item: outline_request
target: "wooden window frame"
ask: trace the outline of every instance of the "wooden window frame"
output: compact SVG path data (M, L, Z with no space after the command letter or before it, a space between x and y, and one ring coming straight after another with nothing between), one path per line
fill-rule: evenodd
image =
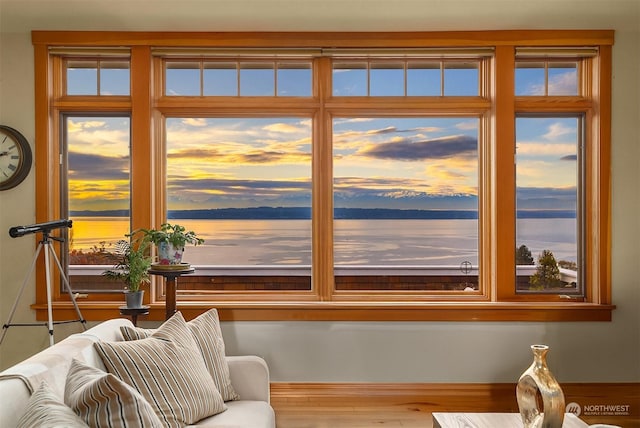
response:
M512 31L371 33L197 33L32 31L35 61L35 85L36 197L36 221L43 222L60 217L59 118L62 113L125 112L131 116L132 163L131 179L137 194L132 196L132 229L162 223L166 209L163 188L164 147L156 141L163 141L162 115L200 114L206 107L228 115L264 114L266 104L237 97L230 104L228 98L202 97L198 100L162 96L162 70L153 54L153 48L183 49L315 49L319 47L372 49L467 48L494 48L494 54L480 70L481 78L480 97L452 97L448 99L421 97L400 100L388 97L372 106L365 100L342 100L332 96L330 81L330 57L319 58L312 67L321 68L326 79L313 80L313 97L295 101L298 112L314 117L313 139L321 144L313 144L312 245L312 291L305 293L288 292L229 296L210 301L181 302L179 309L191 317L213 306L217 307L223 320L497 321L610 321L613 307L611 300L611 180L610 176L612 47L614 32L610 30ZM376 296L372 293L341 293L333 291L332 234L319 232L332 230L333 222L331 165L330 125L333 115L351 114L354 101L362 111L382 115L385 106L405 115L421 111L475 111L481 119L480 178L480 243L482 292L472 296L446 300L407 295ZM514 288L515 276L515 114L536 113L584 113L587 122L586 195L586 284L584 301L565 300L558 296L517 295ZM582 71L582 97L515 97L514 92L516 46L570 47L595 46L599 52ZM130 48L131 96L64 97L61 58L51 50L69 46L87 49ZM99 320L115 317L121 301L91 299L78 302L86 319ZM38 319L47 319L44 267L39 264L36 275L36 309ZM150 288L151 319L164 319L162 287ZM55 286L53 296L55 316L73 316L73 306ZM284 97L269 97L269 112L291 112L291 101Z

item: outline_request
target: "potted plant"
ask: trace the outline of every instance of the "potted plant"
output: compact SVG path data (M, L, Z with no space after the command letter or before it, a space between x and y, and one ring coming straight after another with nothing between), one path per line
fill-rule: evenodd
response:
M140 308L142 305L144 290L139 289L143 283L149 283L149 270L152 263L152 259L148 253L149 244L143 240L136 242L134 246L131 241L121 240L116 243L116 251L112 255L115 259L115 263L114 268L103 272L103 276L117 280L122 280L126 286L125 297L126 303L128 308Z
M182 257L186 244L191 244L195 246L202 244L204 240L198 237L194 231L187 231L185 227L177 224L163 223L159 230L155 229L141 229L138 231L143 233L143 240L155 244L158 250L158 263L161 265L178 265L182 264Z

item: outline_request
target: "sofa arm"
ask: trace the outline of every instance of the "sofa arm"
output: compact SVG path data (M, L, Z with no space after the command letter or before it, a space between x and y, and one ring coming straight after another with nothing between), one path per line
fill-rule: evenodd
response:
M265 360L257 356L227 356L226 358L229 368L231 382L235 390L240 397L240 400L250 400L270 402L270 385L269 370Z
M13 427L17 426L17 422L24 412L31 393L24 379L17 378L2 378L0 381L0 427Z

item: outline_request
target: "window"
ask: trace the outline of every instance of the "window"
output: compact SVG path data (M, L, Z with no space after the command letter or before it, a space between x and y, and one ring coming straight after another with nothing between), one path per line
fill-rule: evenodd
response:
M454 118L421 117L417 118L335 118L333 127L334 173L334 258L336 290L414 290L469 291L478 290L478 158L478 136L479 122L478 118L461 116Z
M66 74L65 82L67 95L129 95L129 62L124 59L74 59L65 60Z
M438 62L418 61L408 64L407 71L407 95L414 96L439 96L441 93L441 76L440 63Z
M419 59L411 60L353 60L349 61L337 60L333 63L332 85L334 96L473 96L477 96L479 92L479 76L480 60L465 60L427 61Z
M541 96L578 95L578 61L573 61L569 62L549 61L540 62L535 61L519 61L516 65L516 95L532 96L537 95Z
M122 290L124 285L98 279L93 274L103 272L104 266L114 262L108 255L115 251L117 241L121 240L130 230L130 121L128 117L92 116L64 115L63 120L64 137L62 145L66 168L66 174L62 175L61 187L66 190L67 199L62 201L66 208L64 217L73 220L72 227L68 232L68 250L69 280L73 290L79 292L101 290Z
M74 219L72 242L62 250L68 261L73 284L87 294L89 319L105 317L122 299L95 280L105 266L71 258L111 242L131 229L157 226L166 221L189 225L205 237L205 245L188 248L184 258L197 268L195 274L179 279L178 308L196 312L215 305L224 319L269 320L609 320L611 316L609 225L609 147L612 31L574 31L557 33L545 31L454 33L409 33L365 42L356 35L302 34L284 48L278 34L181 34L175 40L165 35L121 33L112 47L92 33L65 33L59 46L56 32L34 32L37 90L38 175L60 177L59 183L37 179L38 221L69 215ZM148 294L152 318L163 318L165 293L162 281L155 278ZM39 282L36 308L46 317L43 287ZM57 310L66 311L63 293L56 293ZM63 164L47 153L65 153ZM458 40L474 40L471 47Z
M256 59L252 61L234 61L228 60L211 61L169 60L164 63L165 77L165 94L169 96L306 96L311 96L311 64L308 60L300 61L268 61Z
M584 296L581 268L584 259L579 251L584 234L582 216L584 212L579 178L582 171L580 149L583 145L582 117L553 116L549 117L517 117L516 122L516 220L517 269L516 292L552 293L565 295Z
M241 289L294 290L311 290L311 131L309 118L189 118L166 118L167 184L167 218L197 232L206 241L203 245L187 248L190 263L199 266L199 276L206 276L207 282L200 287L210 291L238 289L237 279L217 274L222 269L230 269L240 276L246 276L246 272L259 267L271 271L249 280L245 279Z

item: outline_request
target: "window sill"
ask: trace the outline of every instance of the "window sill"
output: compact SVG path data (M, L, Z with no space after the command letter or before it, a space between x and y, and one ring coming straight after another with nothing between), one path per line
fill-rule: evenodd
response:
M179 302L178 308L188 320L212 307L216 307L222 321L486 321L507 322L511 321L540 322L611 321L615 305L606 305L578 302L543 302L539 303L525 302L473 302L455 303L433 302L416 303L336 302L276 302L264 303L242 302L222 302L214 304L199 302ZM118 308L123 302L78 302L83 317L89 321L99 321L120 316ZM54 302L54 320L77 318L74 308L69 302ZM144 319L155 321L164 320L165 312L164 302L150 304L150 314ZM47 304L36 304L31 307L36 310L37 321L47 321Z

